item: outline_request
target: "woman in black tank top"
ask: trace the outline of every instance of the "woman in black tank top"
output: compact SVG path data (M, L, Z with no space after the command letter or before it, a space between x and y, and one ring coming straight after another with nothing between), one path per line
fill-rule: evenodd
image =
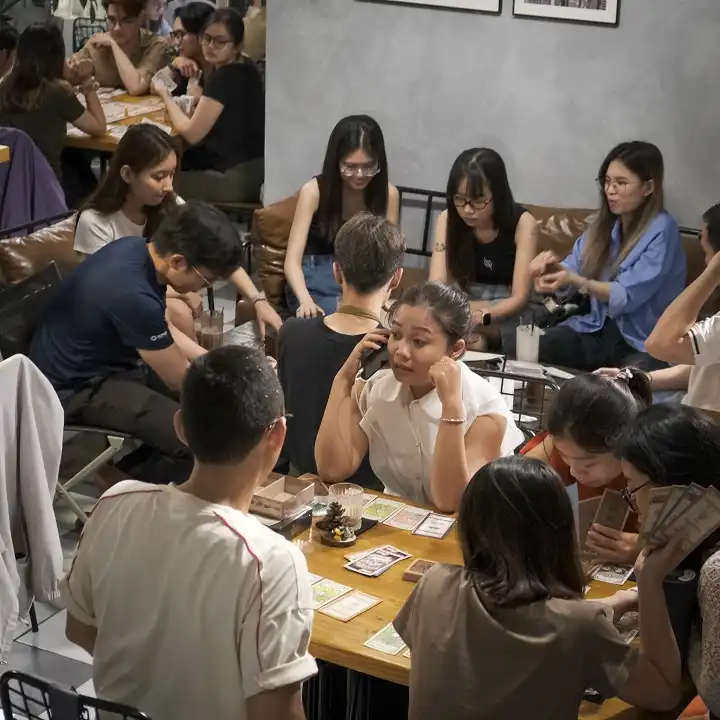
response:
M447 185L447 210L441 213L436 224L434 249L430 269L430 280L455 283L470 296L474 322L481 332L480 340L474 345L475 349L487 349L494 346L510 354L514 353L514 337L520 314L529 302L532 282L528 265L536 254L537 228L533 216L515 201L509 183L504 162L498 153L490 149L478 148L463 151L453 164ZM485 313L490 313L491 325L481 325Z
M360 115L343 118L335 127L330 137L321 174L308 182L301 189L289 238L284 267L286 279L286 299L289 311L299 317L310 318L335 312L341 291L333 273L334 242L337 232L346 221L361 211L369 211L397 225L399 216L399 195L397 189L388 182L388 167L382 130L376 121L368 116Z

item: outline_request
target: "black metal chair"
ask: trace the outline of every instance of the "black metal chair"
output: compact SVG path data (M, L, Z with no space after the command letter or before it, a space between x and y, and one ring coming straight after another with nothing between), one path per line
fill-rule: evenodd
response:
M73 53L78 52L85 44L89 38L96 33L106 31L106 22L102 20L80 17L73 20Z
M410 207L420 204L424 209L425 213L421 248L406 248L406 254L427 257L431 257L432 252L429 246L430 242L432 218L436 210L444 209L446 193L437 191L427 190L405 186L397 186L400 202L400 213L399 224L402 229L402 214L404 206ZM442 200L442 208L438 207Z
M37 327L44 309L51 300L61 280L57 267L51 262L45 269L33 276L0 292L0 356L7 358L15 354L28 355L32 337ZM123 447L126 440L131 439L128 435L106 429L76 425L65 424L65 432L100 434L106 438L108 447L66 482L57 484L57 493L71 508L81 522L86 522L88 516L70 495L70 490L112 459Z
M0 676L0 704L5 718L26 718L30 720L94 720L99 717L107 717L116 720L150 720L148 716L132 707L79 694L75 691L37 677L11 669Z

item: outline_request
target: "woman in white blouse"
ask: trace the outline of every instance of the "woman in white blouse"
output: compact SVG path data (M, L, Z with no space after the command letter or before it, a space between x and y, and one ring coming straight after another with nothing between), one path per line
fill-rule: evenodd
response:
M372 468L389 493L403 496L415 502L429 504L445 512L456 512L466 485L479 468L495 458L510 454L524 439L499 391L461 362L473 319L468 299L457 289L439 282L430 282L406 290L401 299L392 307L389 317L390 329L372 332L356 346L334 381L314 449L319 475L328 482L339 482L354 474L368 451ZM390 369L379 370L367 381L358 378L362 353L386 346Z

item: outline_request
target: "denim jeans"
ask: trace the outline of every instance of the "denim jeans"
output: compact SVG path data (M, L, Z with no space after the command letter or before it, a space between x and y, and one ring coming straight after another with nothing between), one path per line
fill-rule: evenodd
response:
M305 255L302 260L302 269L307 289L313 300L327 315L334 313L337 309L337 300L341 294L341 288L333 276L333 263L334 259L332 255ZM299 306L299 302L288 283L285 287L286 300L289 309L294 316Z

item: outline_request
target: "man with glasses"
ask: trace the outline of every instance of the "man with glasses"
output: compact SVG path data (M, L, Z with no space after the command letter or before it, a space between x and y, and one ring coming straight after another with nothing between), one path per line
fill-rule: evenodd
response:
M308 650L313 621L312 593L305 559L298 547L247 515L254 490L266 480L277 459L285 434L283 394L273 369L259 352L242 347L223 347L193 362L186 374L176 425L196 461L190 480L181 487L150 487L132 480L118 484L100 499L87 525L71 570L60 588L68 609L66 636L93 656L93 678L97 696L138 707L155 720L304 720L300 684L318 671Z
M192 465L187 450L174 433L173 418L178 409L177 395L190 361L205 351L166 320L166 290L168 286L181 294L199 291L216 281L230 276L240 265L244 252L240 236L225 215L208 204L191 202L172 209L148 243L141 237L122 238L110 243L89 257L60 285L33 338L30 357L52 383L64 405L68 420L78 424L100 427L129 434L147 445L157 466L152 472L145 463L142 478L152 482L184 481Z
M106 12L108 32L97 33L90 38L81 50L73 55L70 61L69 81L76 82L80 74L89 72L87 60L92 62L92 72L101 87L125 88L131 95L142 95L148 92L150 80L157 71L170 63L174 54L172 47L167 41L145 29L147 0L103 0L102 5Z

